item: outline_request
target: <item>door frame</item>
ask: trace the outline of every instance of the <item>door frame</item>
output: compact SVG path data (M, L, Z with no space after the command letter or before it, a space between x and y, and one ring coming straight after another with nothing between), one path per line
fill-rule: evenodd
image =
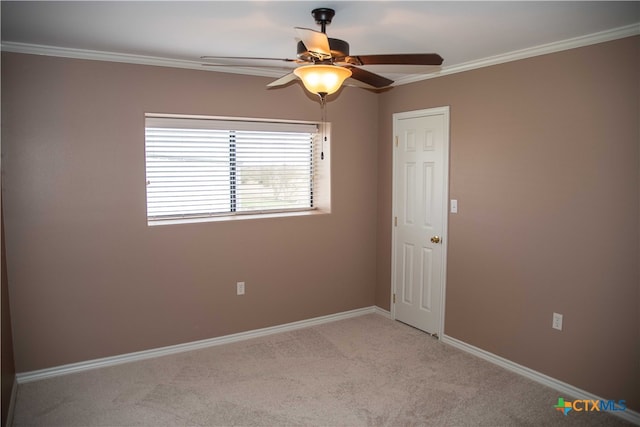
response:
M394 300L394 296L397 290L396 275L396 228L393 223L394 219L397 215L396 208L397 199L396 184L396 153L395 144L398 126L397 122L402 119L438 115L442 115L444 120L443 139L444 148L443 151L443 187L442 186L443 202L441 207L443 220L442 229L443 240L442 243L442 262L441 266L442 288L440 306L440 320L437 333L439 338L444 335L445 306L447 277L446 274L447 269L448 237L449 194L450 146L450 107L448 106L430 108L397 113L393 113L392 164L392 205L391 226L392 230L391 283L391 292L390 299L391 315L392 319L396 320L396 310Z

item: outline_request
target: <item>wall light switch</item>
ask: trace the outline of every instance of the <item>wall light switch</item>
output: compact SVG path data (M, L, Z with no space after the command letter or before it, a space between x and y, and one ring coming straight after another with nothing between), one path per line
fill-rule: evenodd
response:
M244 295L245 293L245 282L237 282L237 295Z
M457 213L458 211L458 201L455 199L451 199L450 204L450 212L453 213Z

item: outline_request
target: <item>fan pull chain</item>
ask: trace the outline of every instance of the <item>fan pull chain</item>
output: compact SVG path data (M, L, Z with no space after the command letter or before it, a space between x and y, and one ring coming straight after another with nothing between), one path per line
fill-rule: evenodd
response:
M321 153L321 157L320 155L321 160L324 160L324 144L327 140L326 129L326 116L327 118L326 111L326 94L320 94L321 116L322 130Z

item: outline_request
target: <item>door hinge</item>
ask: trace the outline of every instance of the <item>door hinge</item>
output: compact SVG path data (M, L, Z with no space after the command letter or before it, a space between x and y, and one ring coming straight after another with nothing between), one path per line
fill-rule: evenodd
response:
M394 226L397 227L397 217L398 216L394 217Z
M393 297L393 302L395 305L396 301L396 295L394 292Z
M399 144L399 140L398 136L395 136L395 145L397 148Z

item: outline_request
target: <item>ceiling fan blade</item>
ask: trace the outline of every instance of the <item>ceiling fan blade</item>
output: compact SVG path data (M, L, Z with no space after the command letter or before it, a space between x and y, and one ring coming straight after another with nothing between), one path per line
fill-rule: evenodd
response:
M331 52L328 38L324 33L310 29L305 28L295 27L295 29L299 37L302 41L309 52L317 53L329 58L331 57Z
M279 70L288 71L292 69L292 67L288 67L285 65L270 64L268 65L264 64L254 65L244 64L246 65L232 64L213 64L203 63L202 66L205 67L209 67L214 69L219 68L223 69L226 68L234 68L239 70L254 69L264 69Z
M298 78L294 73L290 73L266 85L270 88L282 86L287 84L297 79Z
M237 57L215 56L201 56L200 59L207 60L253 60L268 61L291 62L297 63L304 62L297 59L281 58L277 58L255 57ZM212 65L218 65L217 63Z
M349 56L335 60L340 60L355 65L430 65L437 66L442 64L443 59L440 55L433 53L427 53L423 54L392 54L370 55L365 55Z
M345 80L343 84L344 87L350 87L359 88L376 91L381 89L379 89L374 87L361 81L355 79L351 77ZM380 88L383 89L385 88Z
M351 78L360 81L377 89L387 87L391 85L394 81L382 76L368 71L360 68L351 66L347 66L346 68L350 69L352 73Z

